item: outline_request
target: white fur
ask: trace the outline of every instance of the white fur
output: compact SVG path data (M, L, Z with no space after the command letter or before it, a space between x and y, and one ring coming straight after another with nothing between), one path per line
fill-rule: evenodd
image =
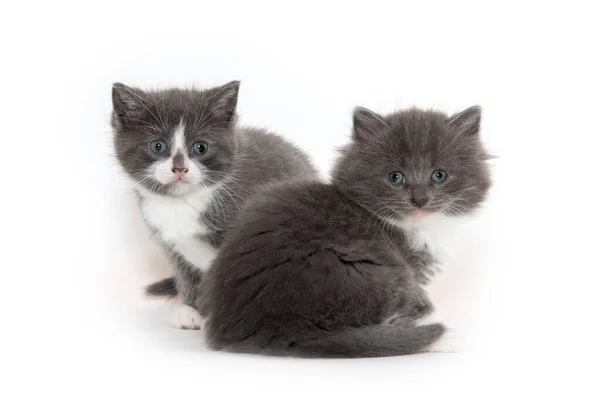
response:
M417 326L421 326L426 325L437 323L443 323L442 320L441 316L434 310L427 315L415 321L415 325Z
M176 327L181 329L200 330L204 325L205 319L193 308L189 306L183 304L179 304L173 313L171 321L172 325Z
M412 247L419 250L426 249L439 260L442 261L449 259L453 245L456 241L459 234L459 230L465 223L465 221L470 221L469 217L455 217L447 216L441 213L433 213L423 217L406 217L401 220L393 220L392 223L404 230L408 236L411 243Z
M187 152L185 147L185 124L182 118L180 122L180 123L174 132L173 137L174 146L174 150L177 151L178 150L183 152Z
M399 227L405 232L412 247L417 250L427 250L437 261L431 268L428 274L430 283L425 286L425 290L429 293L430 288L436 284L436 281L443 272L443 268L446 263L451 260L454 247L458 244L462 231L467 223L471 221L471 218L467 216L455 217L447 216L441 213L433 213L423 217L406 217L401 220L388 220L393 224Z
M190 263L202 270L206 270L216 255L217 250L209 244L197 238L197 234L204 234L209 230L201 220L200 215L208 208L217 186L200 189L180 197L165 196L144 192L142 198L141 209L144 217L152 227L158 231L162 240L170 245Z

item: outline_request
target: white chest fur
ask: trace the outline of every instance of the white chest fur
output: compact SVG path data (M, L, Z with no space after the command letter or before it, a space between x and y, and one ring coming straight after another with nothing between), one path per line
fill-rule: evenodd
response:
M215 187L198 190L199 191L180 197L174 197L143 193L142 197L141 208L144 218L153 228L157 230L161 239L189 262L201 270L206 270L216 255L217 250L209 244L201 240L199 236L207 233L208 229L202 220L201 215L208 207L213 196Z
M400 221L394 221L394 224L403 229L407 235L413 248L418 249L426 249L438 260L442 262L446 261L453 252L453 246L460 238L462 232L462 228L471 220L467 217L451 217L443 215L439 213L435 213L421 218L406 218Z
M439 213L435 213L422 218L405 218L400 221L394 221L394 224L403 229L406 234L413 248L419 250L427 250L437 262L431 269L430 278L430 283L425 286L425 290L429 293L436 290L437 286L444 281L444 266L451 260L453 255L456 251L457 244L460 244L461 238L464 234L464 229L471 220L469 217L450 217Z

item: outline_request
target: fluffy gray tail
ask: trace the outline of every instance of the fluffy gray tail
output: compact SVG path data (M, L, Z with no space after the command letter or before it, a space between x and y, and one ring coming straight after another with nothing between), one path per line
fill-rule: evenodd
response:
M171 278L167 278L146 286L145 290L147 295L151 296L168 297L174 297L178 294L175 282L175 280L172 276Z
M298 352L298 356L319 357L346 357L350 358L371 357L381 357L412 354L422 352L443 335L446 328L441 324L434 324L419 326L400 324L381 324L349 329L341 332L328 334L320 337L297 341L290 343L290 349L292 353Z
M252 340L224 347L230 351L260 353L275 355L286 355L311 358L359 358L397 356L423 352L445 333L445 326L439 323L417 326L411 323L384 323L377 325L371 325L334 332L330 332L308 338L289 340L276 339L265 346L259 346Z

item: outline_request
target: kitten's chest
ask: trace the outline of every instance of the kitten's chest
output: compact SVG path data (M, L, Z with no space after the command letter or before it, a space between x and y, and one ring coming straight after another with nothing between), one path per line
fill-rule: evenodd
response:
M202 240L201 236L210 232L203 219L203 213L209 208L212 193L200 192L191 196L180 198L160 196L149 196L141 199L141 209L145 220L155 230L162 241L177 253L184 257L187 261L200 269L205 270L210 264L216 254L217 250L208 243Z
M439 214L433 214L423 219L407 219L396 223L402 230L404 239L407 246L411 253L406 253L414 268L425 276L426 279L432 280L443 271L443 266L450 260L453 250L453 246L456 240L457 230L462 224L462 220L458 220L454 218L443 216Z
M424 219L409 219L394 223L402 229L404 239L407 247L404 251L413 267L420 277L427 295L430 299L437 298L447 284L448 273L446 267L451 262L457 247L461 242L463 230L469 222L468 218L449 217L438 214L434 214Z

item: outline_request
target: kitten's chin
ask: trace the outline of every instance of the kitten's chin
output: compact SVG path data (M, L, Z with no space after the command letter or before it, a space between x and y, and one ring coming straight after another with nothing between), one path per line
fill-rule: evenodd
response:
M191 193L198 187L187 181L177 181L169 184L168 191L169 195L176 196L182 196Z

